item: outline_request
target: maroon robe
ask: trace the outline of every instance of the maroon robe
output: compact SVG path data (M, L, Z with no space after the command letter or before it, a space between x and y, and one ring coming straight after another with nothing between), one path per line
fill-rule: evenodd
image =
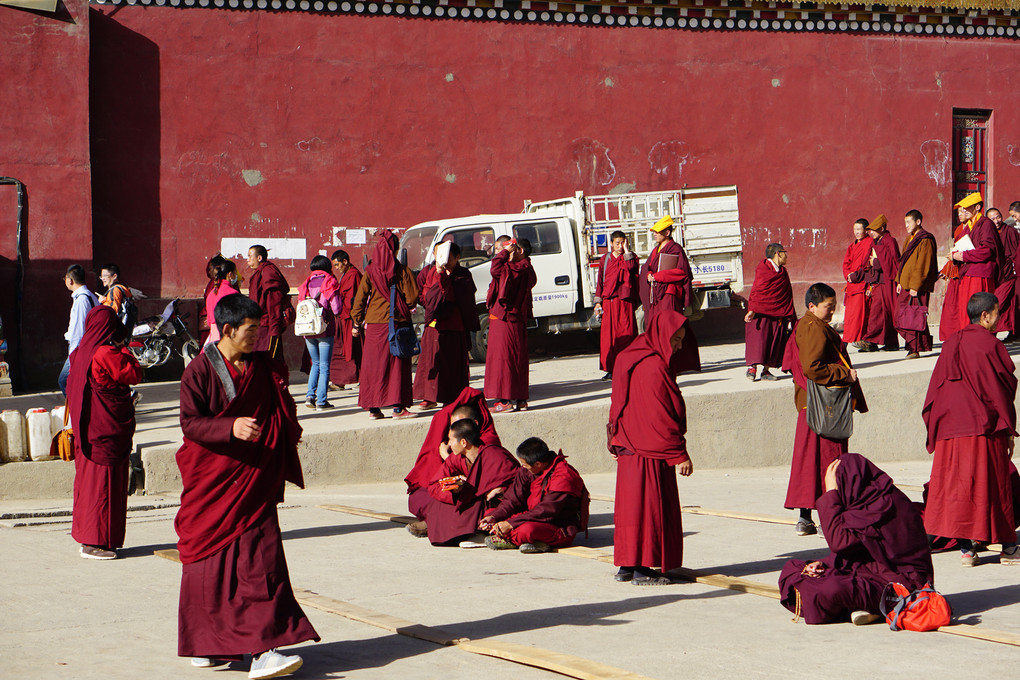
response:
M455 400L445 406L433 416L427 434L415 463L405 479L408 495L427 487L430 482L438 478L437 473L444 463L438 452L439 445L446 442L453 412L461 406L474 405L481 414L480 435L484 446L501 446L501 441L496 431L483 393L471 387L465 387Z
M852 612L860 609L879 614L882 595L888 582L899 582L911 591L933 582L933 568L923 523L917 510L901 490L896 488L889 476L860 454L844 454L836 471L837 487L824 493L817 503L823 534L831 552L822 562L826 568L820 576L812 577L801 573L807 563L801 560L788 560L781 573L779 583L782 604L791 611L797 611L798 590L800 599L799 611L807 624L849 621Z
M650 317L662 309L669 309L681 313L694 302L692 269L683 248L675 240L669 239L654 248L640 270L639 281L645 312L645 325L646 329ZM659 271L659 254L678 255L678 262L675 268ZM653 273L655 284L648 284L648 273Z
M419 301L425 310L425 323L420 340L421 350L416 362L416 370L412 387L412 396L415 401L423 401L436 402L435 394L436 388L435 366L440 351L438 339L438 331L429 325L434 318L429 312L426 301L426 295L429 289L438 283L438 277L434 264L423 266L415 278L419 292ZM431 383L426 389L426 384L431 374Z
M971 324L945 341L933 372L922 412L927 432L927 448L934 456L924 522L929 534L946 537L1010 543L1016 543L1012 491L1009 475L1008 443L1010 437L1017 435L1015 404L1017 382L1013 361L1002 343L979 324Z
M960 282L957 294L957 318L960 328L966 327L970 323L966 310L970 297L977 292L994 292L999 276L999 265L1002 258L1002 246L994 223L980 212L970 222L963 224L962 235L969 235L975 247L960 254L963 260L959 265Z
M798 414L788 490L784 505L788 509L814 509L816 500L824 492L824 473L830 463L848 451L848 440L838 440L821 437L808 426L806 416L806 392L808 379L824 385L848 385L850 365L845 344L829 325L807 312L798 322L787 344L782 370L791 373L795 387L794 396ZM868 410L859 382L853 384L852 392L855 410L862 413ZM802 352L801 342L806 345Z
M602 316L600 324L600 369L611 374L616 356L637 337L636 307L640 300L637 273L639 265L637 257L632 253L625 253L617 258L611 253L607 253L601 260L597 271L595 295L596 301L602 305Z
M756 268L747 308L755 314L754 318L745 324L745 362L749 367L757 364L778 368L782 365L784 351L796 315L793 300L793 291L788 272L785 267L779 267L768 259L764 259Z
M341 300L341 311L336 317L337 324L336 333L330 368L330 381L335 385L342 386L359 383L362 337L354 337L352 333L354 326L351 315L355 295L362 277L362 273L350 265L339 281L339 293Z
M874 263L870 264L866 277L869 284L869 303L863 340L890 348L898 348L899 340L894 321L897 306L895 290L895 282L898 271L900 255L896 239L886 230L880 239L873 242L873 248L877 257Z
M487 296L489 319L484 386L485 395L490 399L516 401L526 401L529 396L529 379L526 323L532 312L531 290L538 280L528 257L511 263L508 251L504 250L493 257L490 268L492 278Z
M474 463L469 470L466 456L455 454L449 455L427 487L428 495L420 493L413 494L409 500L409 509L417 517L425 521L428 527L428 538L433 545L448 545L477 532L477 526L487 507L486 494L494 489L508 487L520 466L514 457L502 446L482 444ZM468 479L456 494L442 490L437 480L458 475L465 475Z
M72 536L80 544L112 549L123 546L125 536L130 457L135 426L135 411L129 385L142 381L142 370L131 357L132 369L123 373L123 382L112 383L99 377L100 348L108 346L112 339L126 337L126 331L111 308L99 304L87 313L82 339L70 358L71 366L67 387L67 404L69 420L75 434L75 476L73 493Z
M283 360L282 335L285 329L284 310L289 303L287 297L290 287L282 273L275 263L265 260L251 275L249 281L249 297L259 305L263 313L260 322L259 335L254 351L270 351L274 358Z
M652 316L645 332L617 357L607 432L609 450L617 457L617 473L614 512L614 565L626 567L660 567L664 572L682 565L683 537L681 510L674 466L689 460L685 438L687 427L685 402L675 381L678 374L686 370L700 371L700 359L696 340L689 326L680 351L673 353L669 339L688 322L684 316L672 310L661 310Z
M842 340L847 343L859 342L863 337L868 298L866 294L868 285L864 280L870 253L873 246L873 239L866 236L860 240L853 243L847 248L843 263L843 278L847 282L844 298L843 333Z
M997 331L1007 331L1012 334L1016 332L1017 299L1016 294L1016 281L1018 261L1020 254L1020 233L1012 226L1004 224L998 231L1001 247L998 282L994 292L999 302L999 317L997 325Z
M179 537L178 548L183 565L179 612L178 655L229 658L319 638L292 594L275 508L283 500L285 480L304 487L297 447L301 432L295 405L286 388L286 366L261 351L245 357L246 368L240 375L232 364L224 362L237 395L231 400L206 353L219 351L212 344L186 368L181 384L181 425L185 440L176 457L184 485L175 525ZM240 417L253 417L262 429L254 442L242 442L232 435L233 422Z
M433 402L449 403L453 401L468 384L470 378L469 363L469 351L472 332L481 328L475 309L475 286L472 276L466 268L458 266L451 274L444 273L435 275L431 284L422 297L425 314L425 329L421 340L422 348L415 378L415 389L420 391L413 398ZM422 365L422 357L428 355L432 357L431 364Z
M556 548L570 546L578 532L586 530L590 498L581 476L567 461L561 450L553 460L550 467L537 476L523 467L518 470L512 483L497 508L487 514L494 522L507 521L512 527L510 541L516 545L540 541Z

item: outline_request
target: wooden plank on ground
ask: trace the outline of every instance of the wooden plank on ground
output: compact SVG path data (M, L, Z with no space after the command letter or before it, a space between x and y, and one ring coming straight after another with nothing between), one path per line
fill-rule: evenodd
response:
M673 569L667 574L703 584L766 597L778 600L780 596L778 587L745 579L681 567Z
M370 510L351 506L332 504L323 504L317 506L318 508L360 516L389 521L405 525L415 521L414 517L409 516L375 512Z
M468 640L458 643L458 648L471 653L498 658L554 672L581 680L649 680L644 676L590 660L566 654L514 643L487 639L481 640Z
M163 549L153 551L154 556L160 557L178 563L182 563L177 549Z
M1015 646L1020 646L1020 637L1014 634L971 626L958 624L940 628L936 632L982 640Z

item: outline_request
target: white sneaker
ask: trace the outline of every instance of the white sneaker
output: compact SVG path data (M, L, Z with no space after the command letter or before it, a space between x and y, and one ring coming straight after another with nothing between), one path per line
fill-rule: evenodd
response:
M879 621L883 618L881 615L872 613L864 610L858 610L851 613L851 620L852 624L857 626L866 625Z
M302 657L295 655L282 655L275 649L271 649L258 656L253 656L249 675L249 679L257 679L272 678L290 674L299 669L303 663Z
M486 535L482 534L475 534L464 540L459 543L459 547L467 549L476 548L482 548L486 547L485 541Z

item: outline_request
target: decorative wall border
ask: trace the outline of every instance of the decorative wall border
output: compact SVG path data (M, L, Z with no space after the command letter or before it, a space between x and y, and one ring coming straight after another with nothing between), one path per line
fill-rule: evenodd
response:
M751 0L618 0L611 2L558 2L526 0L89 0L92 5L180 7L267 11L298 11L315 13L367 15L596 26L673 28L691 30L733 30L875 34L912 34L920 36L944 36L1020 38L1020 11L1008 9L984 9L901 7L890 5L853 5L794 2L762 2Z

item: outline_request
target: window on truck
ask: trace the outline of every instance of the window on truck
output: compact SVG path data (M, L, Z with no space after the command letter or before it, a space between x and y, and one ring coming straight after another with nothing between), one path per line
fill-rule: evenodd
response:
M557 254L561 252L559 229L555 221L546 222L519 224L514 225L513 230L516 239L528 239L532 246L532 255Z
M400 241L399 248L406 250L408 255L407 266L413 271L419 271L425 263L429 247L438 229L436 226L407 230Z
M461 254L460 265L469 268L486 263L491 259L495 242L494 229L488 225L451 230L444 233L441 240L449 240L461 247Z

